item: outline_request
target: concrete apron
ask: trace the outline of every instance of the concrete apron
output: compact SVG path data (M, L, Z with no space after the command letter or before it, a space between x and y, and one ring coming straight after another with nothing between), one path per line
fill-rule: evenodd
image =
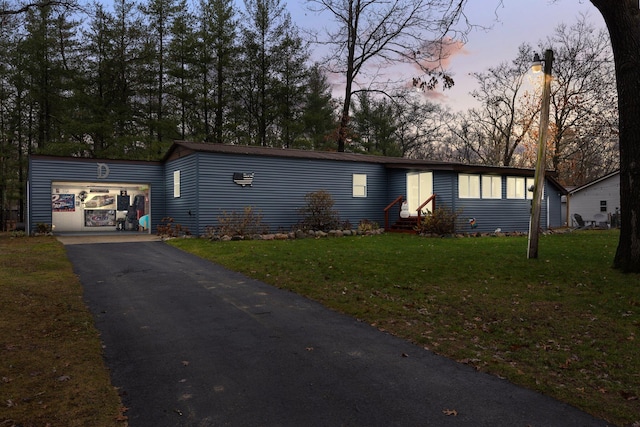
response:
M160 241L163 239L159 236L145 233L134 233L130 234L124 233L119 233L117 234L95 234L73 235L56 235L56 238L64 245L88 244L105 243L120 243L139 242Z

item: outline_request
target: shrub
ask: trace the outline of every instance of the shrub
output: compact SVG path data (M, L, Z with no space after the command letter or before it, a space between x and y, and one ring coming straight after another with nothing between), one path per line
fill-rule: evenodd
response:
M331 194L325 190L319 190L319 191L307 193L305 196L306 205L298 211L303 217L301 225L303 229L321 231L328 231L339 228L340 224L339 216L337 211L332 209L334 204Z
M45 223L37 223L36 226L36 233L39 234L46 234L51 233L52 229L52 228L51 224Z
M174 223L174 219L171 217L162 218L161 223L157 227L157 235L161 236L170 237L183 237L181 236L192 235L188 227L184 227L180 224Z
M458 214L445 206L439 206L430 214L423 217L420 225L416 228L419 234L432 234L443 235L455 233Z
M358 232L361 233L373 232L379 229L379 227L378 223L371 221L367 219L363 219L359 222L358 227Z
M229 212L223 211L223 215L218 218L219 225L219 232L221 235L234 236L246 236L269 233L268 226L262 222L262 213L251 206L244 207L242 212L233 211Z

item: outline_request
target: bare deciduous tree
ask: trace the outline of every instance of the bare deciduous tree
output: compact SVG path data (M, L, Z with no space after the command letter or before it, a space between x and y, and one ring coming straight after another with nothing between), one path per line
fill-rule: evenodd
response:
M331 54L328 59L333 67L333 71L344 76L345 84L345 93L337 138L338 151L344 151L347 138L351 100L357 84L370 87L375 77L366 82L357 82L357 77L364 74L366 68L379 70L387 66L402 63L410 63L419 66L424 73L432 77L425 85L434 87L440 79L448 86L453 82L439 66L444 51L443 47L454 26L464 18L463 10L467 0L394 0L387 2L371 0L308 0L312 11L332 14L336 25L335 30L328 30L323 43L331 46Z
M0 7L0 16L17 15L25 13L32 9L60 7L69 9L77 7L77 1L73 0L42 0L44 1L26 2L22 2L14 4L3 3Z
M582 185L588 181L611 172L618 168L617 162L610 161L617 159L617 100L612 56L609 38L604 30L598 31L582 17L576 24L571 26L561 25L556 28L555 34L540 46L541 51L552 46L555 58L553 69L554 79L551 97L552 113L551 122L554 130L550 134L550 167L559 172L559 178L564 184Z
M531 107L532 98L526 88L527 79L531 58L531 47L522 44L519 49L517 58L510 63L505 62L485 72L473 74L480 88L473 91L472 95L482 106L478 108L469 110L451 130L456 137L459 151L473 155L465 161L490 165L513 166L518 149L528 136L534 121L536 109Z

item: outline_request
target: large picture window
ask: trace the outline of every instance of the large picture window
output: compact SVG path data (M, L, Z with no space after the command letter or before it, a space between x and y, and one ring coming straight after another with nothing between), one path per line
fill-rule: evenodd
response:
M459 174L458 178L459 186L459 198L480 198L480 176L471 174Z
M483 175L482 178L482 199L502 199L502 181L501 176Z
M353 174L352 180L352 185L353 191L352 193L353 197L367 197L367 174Z

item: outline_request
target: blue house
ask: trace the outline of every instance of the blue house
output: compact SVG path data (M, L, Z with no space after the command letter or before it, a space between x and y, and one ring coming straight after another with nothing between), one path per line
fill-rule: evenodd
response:
M399 217L401 202L406 200L410 217L440 205L459 213L459 232L491 232L499 228L504 232L528 231L534 171L529 169L481 166L356 154L185 142L174 143L161 162L150 162L41 156L31 156L28 189L28 232L36 231L39 224L51 224L56 232L98 232L137 229L141 219L145 231L154 233L165 218L171 217L175 223L188 228L193 234L203 235L207 226L217 226L220 217L231 212L241 212L247 205L257 209L272 231L290 231L301 219L298 210L304 206L306 193L322 190L330 192L341 220L355 225L365 219L385 226L385 209L389 229ZM541 228L562 227L561 198L567 191L549 175L545 183L542 208Z

